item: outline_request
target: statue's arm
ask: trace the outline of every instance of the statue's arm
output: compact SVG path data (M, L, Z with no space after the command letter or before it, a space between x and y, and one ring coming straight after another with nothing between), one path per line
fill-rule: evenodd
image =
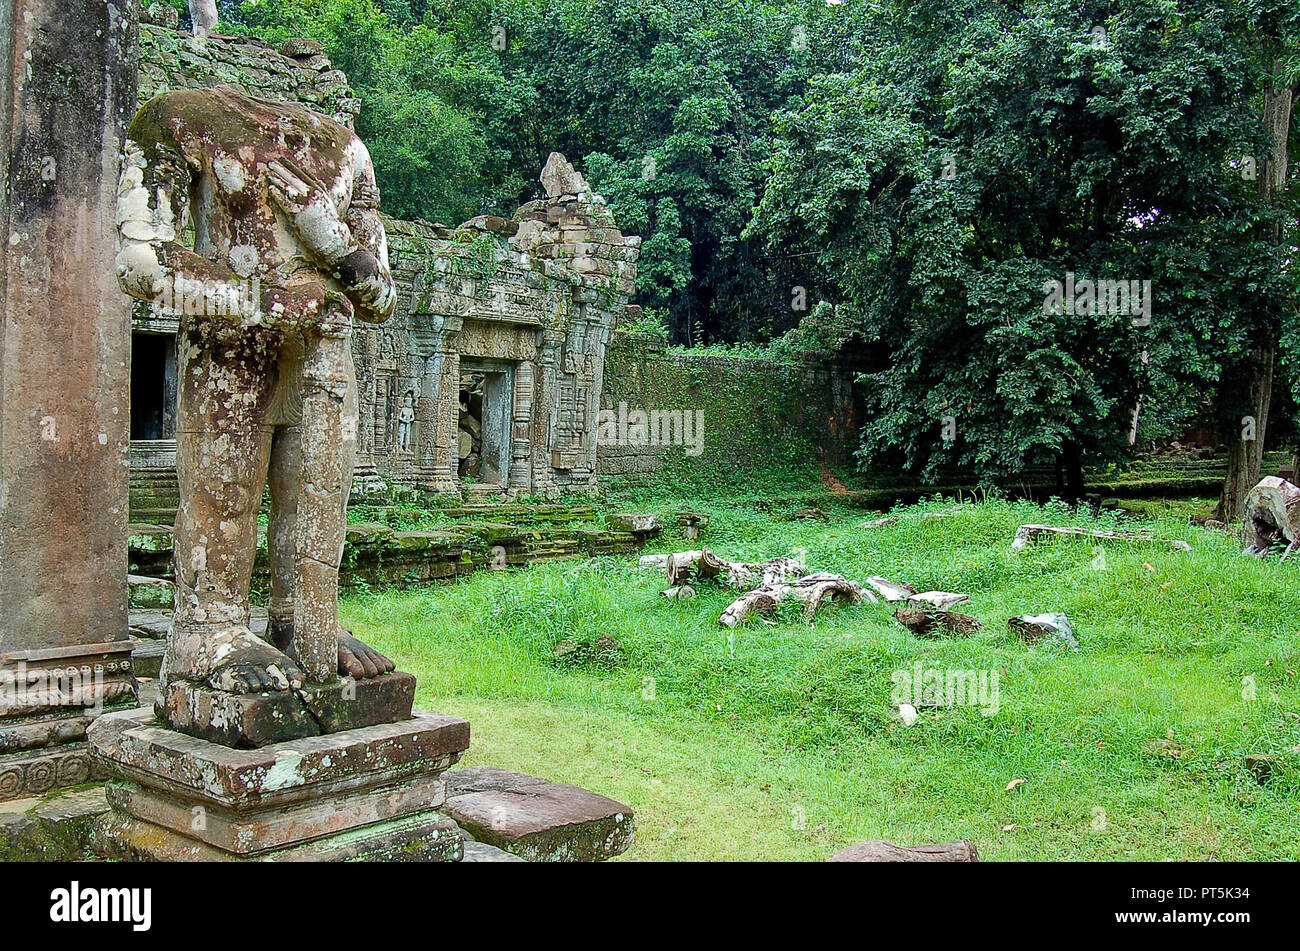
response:
M183 245L183 234L194 173L177 143L166 137L165 124L159 121L161 105L156 100L145 105L132 125L124 149L117 200L118 246L116 269L121 289L131 297L235 326L285 326L319 318L325 304L323 287L284 288L260 286L258 294L225 263L205 258Z
M388 319L396 307L396 292L388 264L386 237L379 213L379 194L369 154L359 139L353 138L347 147L345 172L352 179L347 211L341 214L329 192L289 160L269 162L269 193L289 218L297 235L316 263L342 285L359 319L377 324Z
M395 286L389 267L386 234L379 211L380 197L370 156L359 142L358 166L352 197L344 219L354 238L356 248L339 266L340 278L344 283L361 319L373 323L384 322L394 313L397 300Z

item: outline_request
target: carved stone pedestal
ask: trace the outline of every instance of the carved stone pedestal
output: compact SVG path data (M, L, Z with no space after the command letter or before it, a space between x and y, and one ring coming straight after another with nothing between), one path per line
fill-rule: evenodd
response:
M291 740L407 720L412 713L416 682L411 674L395 671L374 678L362 680L339 679L328 685L307 685L303 689L236 695L178 680L164 686L157 703L157 714L179 732L234 748L254 748Z
M232 749L165 728L151 713L138 712L104 715L88 732L93 754L110 776L108 798L112 810L96 824L91 847L104 858L140 861L335 861L352 860L459 861L464 851L458 825L436 811L447 799L442 772L457 761L469 744L469 722L462 719L416 711L411 719L278 743L251 750Z
M105 711L131 709L137 707L137 687L132 668L132 641L124 641L0 653L0 801L39 795L102 777L96 770L85 741L88 727Z

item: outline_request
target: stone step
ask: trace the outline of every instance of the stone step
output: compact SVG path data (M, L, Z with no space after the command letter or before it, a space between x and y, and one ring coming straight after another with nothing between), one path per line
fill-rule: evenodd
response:
M628 806L579 787L487 766L476 766L445 772L449 795L442 809L479 843L484 843L528 861L579 862L605 861L629 849L635 834L634 815Z
M58 792L37 798L10 801L0 804L0 861L48 862L88 860L87 841L92 824L109 810L103 786L95 785Z

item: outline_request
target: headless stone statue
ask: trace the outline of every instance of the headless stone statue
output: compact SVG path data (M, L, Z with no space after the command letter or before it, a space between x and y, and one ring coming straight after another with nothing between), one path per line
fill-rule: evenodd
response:
M357 430L356 383L348 341L353 317L376 324L389 318L396 304L372 163L363 144L349 129L303 107L247 97L227 87L167 92L146 103L130 126L119 187L118 281L129 295L180 311L177 459L180 503L175 530L176 602L162 679L200 684L233 694L286 690L343 674L363 680L393 671L393 663L337 625L337 580ZM269 474L272 506L268 531L271 588L267 641L249 631L249 589L257 546L257 514ZM185 245L186 223L193 225L193 250Z

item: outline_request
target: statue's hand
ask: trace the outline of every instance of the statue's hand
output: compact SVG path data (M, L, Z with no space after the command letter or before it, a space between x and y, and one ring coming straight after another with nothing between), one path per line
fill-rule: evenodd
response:
M330 270L355 249L350 230L340 218L336 205L326 190L314 183L299 169L287 162L273 161L268 164L268 192L271 198L284 212L308 255Z
M345 295L333 289L324 280L313 280L286 287L268 287L263 291L262 311L268 318L268 325L288 329L315 330L326 336L346 336L352 328L353 306Z

